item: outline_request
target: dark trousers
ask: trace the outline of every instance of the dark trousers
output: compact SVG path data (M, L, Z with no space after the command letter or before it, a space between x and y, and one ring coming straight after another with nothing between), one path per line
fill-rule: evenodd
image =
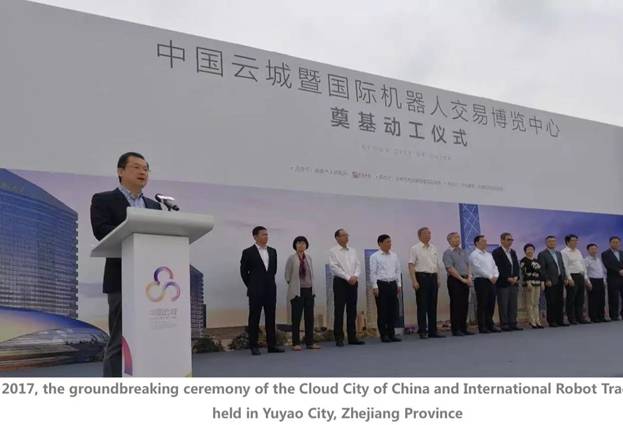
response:
M518 284L496 288L496 293L498 304L498 309L500 321L500 326L504 329L509 329L517 327L518 297L518 291L519 289Z
M391 338L395 336L395 323L398 316L398 309L399 307L397 293L397 285L396 281L389 282L377 281L378 289L378 295L375 299L377 310L377 324L379 333L381 338Z
M334 334L336 341L344 341L343 325L344 317L344 310L346 307L347 325L347 330L348 340L352 341L356 340L356 319L357 297L357 292L358 284L354 285L350 285L346 280L335 276L333 281L334 301Z
M305 344L309 346L313 345L314 329L314 296L312 292L312 288L300 288L300 296L297 296L291 300L292 328L292 345L300 345L300 325L301 319L304 313L305 331Z
M590 280L592 288L588 293L588 308L590 320L594 322L599 322L605 320L605 285L603 279L595 279L591 278Z
M496 299L496 287L489 279L483 278L475 278L474 283L477 300L477 319L479 330L488 330L494 328L495 326L493 319Z
M264 309L265 323L265 328L268 349L276 347L275 313L276 307L276 298L275 294L270 293L266 294L256 294L249 296L249 313L248 322L249 348L258 348L258 342L259 325L262 309Z
M105 349L103 361L103 377L121 377L122 363L121 341L122 333L122 302L121 291L107 294L109 309L108 319L109 333L109 339Z
M583 307L584 309L585 287L585 283L584 274L570 274L575 285L566 287L566 312L567 318L570 323L576 323L584 320Z
M417 272L416 279L420 285L416 292L417 313L418 325L418 333L432 335L437 333L437 307L438 291L437 274Z
M609 279L607 284L608 296L609 315L610 319L615 320L619 317L620 310L620 306L619 297L623 297L623 284L619 280Z
M452 332L462 332L467 331L467 323L469 299L469 286L463 283L454 277L449 275L447 281L448 291L450 299L450 312L451 328Z
M563 313L564 297L564 285L560 277L559 281L554 283L549 287L545 286L544 292L546 299L547 310L546 313L548 324L560 324L564 323Z

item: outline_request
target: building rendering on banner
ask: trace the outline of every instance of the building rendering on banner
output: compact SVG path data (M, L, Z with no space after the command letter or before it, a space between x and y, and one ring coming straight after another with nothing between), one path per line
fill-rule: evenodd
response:
M0 306L29 309L65 316L76 319L78 310L77 254L78 250L77 229L77 213L41 188L5 169L0 169Z
M35 367L80 362L88 362L101 360L104 348L108 340L108 335L100 329L90 324L65 316L26 309L0 306L0 367L0 371L17 369L24 367Z
M472 250L474 247L473 239L481 233L480 226L479 209L478 205L470 204L459 204L459 212L462 248L468 250Z
M94 326L78 320L77 225L78 216L76 212L38 186L5 169L0 169L0 324L0 370L8 370L21 367L36 366L99 360L108 339L106 333Z
M191 304L191 334L193 338L198 338L202 336L205 330L207 321L206 306L204 302L204 275L197 269L191 265L190 268L190 288L191 292L190 296Z

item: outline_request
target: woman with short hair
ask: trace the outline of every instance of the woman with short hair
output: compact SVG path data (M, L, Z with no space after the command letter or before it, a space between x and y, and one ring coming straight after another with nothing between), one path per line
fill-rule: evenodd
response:
M287 297L291 304L292 324L292 343L294 351L302 351L300 340L300 324L302 316L304 316L305 326L305 344L308 349L318 349L321 347L314 342L314 299L315 295L313 285L313 274L312 259L306 252L309 246L309 242L305 236L297 236L293 241L292 246L295 251L287 260L285 268L285 279L288 285L288 293Z

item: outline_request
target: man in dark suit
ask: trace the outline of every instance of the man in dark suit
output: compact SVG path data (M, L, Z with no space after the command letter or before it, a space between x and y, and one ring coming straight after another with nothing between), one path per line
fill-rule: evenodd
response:
M570 284L566 277L566 272L561 252L556 250L557 242L555 236L549 235L545 239L546 249L538 253L538 259L545 281L545 287L544 291L547 304L547 320L550 327L570 326L564 322L563 314L564 296L564 287Z
M142 192L148 181L149 175L149 165L141 154L134 152L129 152L122 155L118 160L117 171L119 182L119 187L111 191L93 194L90 210L92 229L96 239L101 240L123 222L126 218L126 208L133 207L155 209L161 209L160 204L151 199L144 197ZM121 351L122 321L121 285L122 273L120 258L106 258L103 283L103 291L107 296L109 308L108 321L110 338L106 347L103 361L104 377L120 377L122 360Z
M612 236L609 240L610 248L601 254L603 264L607 272L607 280L608 302L609 316L611 320L615 321L619 320L619 313L623 314L623 310L619 311L620 306L619 297L623 297L623 251L620 250L620 238L617 236Z
M500 235L500 247L496 248L492 253L494 260L499 271L499 275L496 287L501 330L504 331L512 331L523 330L517 324L517 310L519 279L519 263L516 252L511 247L514 239L510 233L505 232Z
M266 227L258 226L251 232L256 243L243 251L240 262L240 271L241 277L247 289L247 295L249 299L249 310L248 325L249 345L252 355L259 355L258 339L259 323L262 309L264 309L268 353L281 353L285 351L276 345L275 313L276 307L276 287L275 276L277 269L277 253L275 249L267 246L268 240L268 233Z

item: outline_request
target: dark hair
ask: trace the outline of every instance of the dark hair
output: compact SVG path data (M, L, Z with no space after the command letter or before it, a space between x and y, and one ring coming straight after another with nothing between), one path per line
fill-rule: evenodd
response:
M296 246L298 242L304 242L306 246L306 249L309 248L309 243L306 237L304 236L297 236L293 241L292 246L294 250L296 250Z
M390 236L386 234L380 234L377 239L377 243L380 244L384 242L385 240L390 239Z
M597 247L598 247L597 244L593 243L589 243L586 247L587 252L591 247L594 247L592 246Z
M335 239L336 238L338 237L340 232L345 230L342 228L340 228L336 230L334 234Z
M534 245L530 243L528 243L524 245L523 250L524 252L528 251L526 250L531 247L534 251L536 249Z
M119 157L117 164L117 168L120 169L125 169L130 158L130 157L134 157L139 158L145 160L145 158L142 154L135 152L126 152ZM121 177L118 177L119 181L120 183L121 181Z
M565 239L565 244L568 244L573 238L578 239L578 236L574 234L569 234L565 236L564 241Z
M431 230L427 227L422 227L418 229L417 233L418 237L421 237L421 235L425 230L429 230L429 231Z
M484 235L479 235L474 238L474 245L476 245L480 240L484 238Z
M501 241L502 240L505 240L507 236L512 236L511 233L507 232L503 232L500 236Z
M547 237L546 235L545 241L549 240L550 239L555 239L557 238L553 235L548 235Z
M620 242L620 237L616 236L612 236L609 238L609 242L611 242L615 239L619 240Z
M257 226L253 228L252 233L253 236L257 236L258 235L260 231L264 230L268 230L265 227L261 226Z

